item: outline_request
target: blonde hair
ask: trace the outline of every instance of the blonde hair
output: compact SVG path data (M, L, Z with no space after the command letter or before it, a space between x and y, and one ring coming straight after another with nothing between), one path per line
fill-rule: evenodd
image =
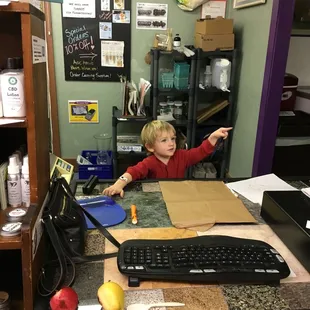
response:
M159 120L155 120L146 124L145 124L141 132L141 140L144 146L148 145L149 146L153 146L159 134L166 131L167 132L172 131L175 135L176 133L175 129L170 123L163 121Z

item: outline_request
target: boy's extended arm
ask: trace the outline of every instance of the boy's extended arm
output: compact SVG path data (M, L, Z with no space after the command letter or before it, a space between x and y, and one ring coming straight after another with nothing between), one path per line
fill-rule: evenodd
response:
M214 146L210 143L209 139L207 139L203 141L201 145L195 148L188 150L187 151L183 150L184 158L187 167L189 167L198 163L202 160L207 157L211 154L213 153L215 146Z
M140 162L136 165L128 168L126 172L111 186L105 189L103 192L104 195L111 196L118 194L123 198L124 194L123 190L126 185L135 180L140 179L147 177L148 171L148 166L147 162L148 162L147 158Z
M132 178L133 181L146 178L148 176L149 168L149 158L151 157L148 157L146 158L134 166L128 167L126 172L130 174Z

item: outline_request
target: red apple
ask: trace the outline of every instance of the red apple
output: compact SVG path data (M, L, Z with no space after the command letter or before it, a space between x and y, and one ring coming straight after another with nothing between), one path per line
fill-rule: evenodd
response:
M55 293L55 294L50 300L50 304L51 310L76 310L78 306L78 296L77 294L72 288L68 287L64 287Z

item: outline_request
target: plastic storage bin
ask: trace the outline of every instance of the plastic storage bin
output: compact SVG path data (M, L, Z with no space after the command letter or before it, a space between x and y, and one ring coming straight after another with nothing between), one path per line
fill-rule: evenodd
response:
M165 88L169 89L173 88L174 74L173 72L162 72L160 75L160 82L159 84L160 88Z
M109 156L107 163L108 164L99 165L96 163L97 159L97 155L98 151L96 150L84 150L81 155L85 158L86 158L94 165L79 165L78 167L79 179L87 179L92 175L96 175L100 179L113 179L112 155L112 151L107 151Z
M180 78L188 78L189 76L190 69L190 65L184 62L176 62L174 65L174 73L175 77Z
M174 85L176 89L180 90L187 89L188 87L188 78L179 78L175 77L174 80Z

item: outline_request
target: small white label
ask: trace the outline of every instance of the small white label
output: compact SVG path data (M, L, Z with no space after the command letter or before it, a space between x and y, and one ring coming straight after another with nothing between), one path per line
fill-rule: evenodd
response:
M3 231L8 232L9 232L13 233L19 231L21 228L22 223L20 222L16 222L18 223L9 223L3 226L2 229Z
M33 64L46 62L46 61L45 42L46 41L36 36L32 36L32 48Z
M306 228L309 229L310 229L310 220L307 220L306 224Z
M23 176L21 179L21 184L22 198L22 202L25 206L29 207L30 205L30 189L29 178L25 178Z
M9 216L14 217L20 217L25 215L26 213L26 211L22 209L18 208L14 210L10 212L9 211Z
M20 206L22 202L21 191L21 184L20 180L15 180L17 181L7 181L8 191L8 197L9 205L12 206Z

